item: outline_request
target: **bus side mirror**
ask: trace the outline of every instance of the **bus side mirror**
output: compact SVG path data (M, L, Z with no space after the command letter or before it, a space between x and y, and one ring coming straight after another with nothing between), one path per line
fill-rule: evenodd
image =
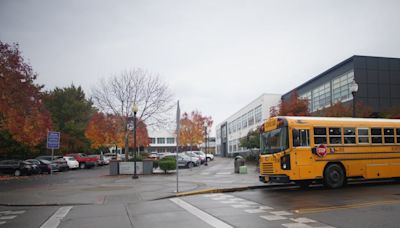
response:
M317 153L316 154L317 149L318 148L314 147L312 149L312 154L316 155Z
M299 130L298 129L294 129L292 130L293 140L293 147L297 147L300 146L299 134Z

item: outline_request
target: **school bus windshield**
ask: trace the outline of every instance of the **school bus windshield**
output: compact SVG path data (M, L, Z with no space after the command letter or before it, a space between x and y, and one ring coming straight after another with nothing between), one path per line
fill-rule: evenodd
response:
M287 128L279 128L271 131L265 132L261 134L261 145L262 143L261 152L263 154L271 154L279 152L287 149L288 147L288 133Z

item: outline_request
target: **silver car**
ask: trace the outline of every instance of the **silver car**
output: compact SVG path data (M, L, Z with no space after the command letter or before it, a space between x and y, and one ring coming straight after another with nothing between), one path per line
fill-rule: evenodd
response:
M179 155L178 153L178 167L183 167L192 168L192 167L200 165L200 160L198 158L194 157L190 157L184 154L180 153ZM170 157L176 158L175 157L176 155L174 154L169 154L164 156L161 158Z

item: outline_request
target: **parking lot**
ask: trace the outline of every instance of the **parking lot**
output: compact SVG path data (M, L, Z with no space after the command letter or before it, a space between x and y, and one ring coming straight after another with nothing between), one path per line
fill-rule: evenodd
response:
M203 166L181 169L179 173L179 193L193 193L187 196L176 197L176 173L145 175L133 180L130 175L109 176L109 167L105 166L92 169L76 170L65 172L59 172L54 175L37 175L0 182L0 227L39 227L53 221L57 216L59 224L57 227L165 227L187 226L196 227L378 227L397 227L399 220L397 213L400 208L400 200L399 183L394 181L366 182L351 183L344 188L332 190L317 184L308 189L301 189L296 186L269 186L258 181L257 166L247 163L248 174L235 174L233 168L233 159L218 157L207 166ZM255 188L244 188L251 186Z

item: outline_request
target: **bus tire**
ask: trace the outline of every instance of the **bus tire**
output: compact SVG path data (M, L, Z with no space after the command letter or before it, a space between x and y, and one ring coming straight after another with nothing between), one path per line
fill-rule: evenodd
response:
M343 186L346 182L345 177L345 173L341 165L337 164L333 163L335 164L328 164L324 171L324 183L327 187L332 188L339 188Z

